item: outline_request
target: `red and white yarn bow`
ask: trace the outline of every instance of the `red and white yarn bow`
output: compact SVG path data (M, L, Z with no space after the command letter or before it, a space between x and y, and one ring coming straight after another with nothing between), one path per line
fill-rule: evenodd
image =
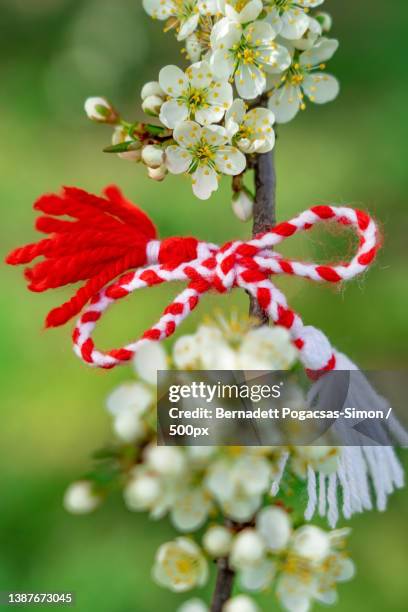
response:
M373 261L380 246L379 232L375 223L365 212L346 207L314 206L294 218L247 242L233 241L221 247L192 238L170 238L158 242L155 227L146 214L126 200L115 186L104 191L105 198L96 197L76 188L65 188L61 195L45 195L37 201L34 208L47 214L37 219L36 228L51 237L15 250L6 258L9 265L26 264L41 256L45 259L25 271L30 290L39 292L80 281L87 281L72 299L48 314L47 327L61 326L88 305L78 321L73 336L75 353L87 363L94 367L111 368L129 361L143 344L168 338L197 305L204 294L211 290L223 293L239 286L253 296L272 321L288 329L305 368L313 373L336 369L337 354L324 334L316 328L304 325L299 315L289 308L285 297L270 280L269 276L280 274L299 276L318 282L340 283L362 273ZM140 339L122 348L104 353L96 349L92 337L92 332L105 311L113 304L136 290L172 281L187 281L188 285L165 310L158 323L146 331ZM290 236L329 220L353 228L359 237L357 253L349 262L339 265L321 265L284 259L274 248ZM54 218L67 215L75 220L70 221ZM115 279L125 272L123 276L109 285Z

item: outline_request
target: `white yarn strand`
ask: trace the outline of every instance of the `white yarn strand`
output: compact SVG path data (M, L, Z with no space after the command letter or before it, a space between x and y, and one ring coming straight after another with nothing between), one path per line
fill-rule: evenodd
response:
M307 487L308 497L308 503L304 515L306 520L311 520L315 513L317 502L317 495L316 476L315 472L310 465L308 468L308 483Z

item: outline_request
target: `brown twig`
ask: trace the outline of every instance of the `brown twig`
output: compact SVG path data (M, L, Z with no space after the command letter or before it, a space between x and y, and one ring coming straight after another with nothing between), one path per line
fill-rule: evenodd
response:
M255 173L255 198L253 228L253 237L270 229L276 224L276 175L273 151L272 153L262 154L257 156L253 165ZM211 612L222 612L223 606L230 597L232 592L235 574L233 570L228 563L228 559L223 558L218 561L218 570L215 590L211 608ZM250 316L258 320L260 325L267 323L268 319L255 300L251 299L250 310ZM260 105L266 105L266 99L260 101Z

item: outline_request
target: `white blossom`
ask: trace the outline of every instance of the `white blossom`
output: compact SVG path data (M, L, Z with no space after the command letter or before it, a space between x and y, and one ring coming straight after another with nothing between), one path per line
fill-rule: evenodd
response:
M256 529L250 528L246 528L236 536L233 542L230 555L230 564L236 569L241 569L250 566L256 565L264 558L265 552L265 546L261 536Z
M258 563L242 568L239 573L239 582L243 588L249 591L263 591L269 587L274 579L276 572L277 564L273 561L271 559L263 558Z
M244 24L254 21L259 17L263 9L263 4L262 0L219 0L219 10L229 19L234 22L238 22Z
M149 406L153 401L153 395L150 389L143 383L135 381L123 383L114 390L108 397L106 401L106 405L109 412L114 417L119 415L124 410L132 409L140 416L144 414Z
M124 490L124 497L126 505L130 510L137 511L150 511L154 510L157 504L162 502L163 487L158 475L143 466L137 466L134 470L131 478Z
M168 446L157 446L153 444L145 449L144 458L147 466L157 473L163 476L178 477L184 473L186 468L186 461L184 453L180 448Z
M65 508L69 513L78 515L91 513L101 504L101 497L95 493L93 483L84 480L72 483L67 489L65 493L63 503Z
M259 608L252 598L246 595L239 595L232 598L227 601L223 608L223 612L259 612Z
M144 381L151 385L157 386L157 372L160 370L164 371L168 369L168 360L166 352L160 343L155 342L151 342L142 346L135 355L133 363L136 374Z
M297 446L293 448L293 455L291 463L291 467L296 474L302 478L307 477L307 470L309 466L319 473L327 475L335 473L337 471L341 454L341 449L338 447L320 445L322 446Z
M174 526L181 532L188 533L195 531L200 528L204 524L208 517L211 507L210 496L202 489L198 487L185 490L179 493L171 511L171 519Z
M232 105L233 93L231 85L225 80L216 79L207 61L203 61L190 65L184 73L179 67L172 65L166 66L160 71L159 78L160 85L167 95L167 100L160 109L160 121L169 128L174 129L179 123L188 119L193 120L202 125L208 125L220 122L223 118L226 111Z
M333 604L337 601L336 583L350 580L354 574L354 564L342 551L344 544L344 537L348 534L348 530L341 530L330 532L325 532L313 526L305 526L296 531L293 537L295 550L291 549L282 563L282 568L277 580L276 591L277 596L284 608L289 612L309 611L313 601L318 601L327 605Z
M212 31L211 40L212 51L210 62L214 72L218 77L226 79L234 77L236 87L239 94L243 99L253 99L265 92L266 84L266 73L278 74L287 69L291 63L290 55L287 49L274 41L276 34L271 25L263 21L256 21L249 24L244 27L237 22L231 22L227 18L218 22Z
M283 38L291 40L300 39L305 33L309 26L309 18L308 11L322 4L325 0L265 0L266 9L268 13L268 20L272 25L276 32Z
M233 538L231 531L225 527L220 525L214 525L207 530L203 538L203 546L209 555L215 558L224 557L228 555L230 551Z
M179 338L176 342L173 348L173 360L177 368L181 370L191 370L198 369L200 365L200 360L201 354L199 345L197 341L196 335L187 335Z
M193 32L187 39L185 43L186 49L186 55L188 59L192 62L198 62L202 56L203 50L203 46L200 40L197 35Z
M146 436L147 428L145 424L138 414L132 408L128 408L121 411L115 418L113 424L113 429L118 438L124 442L129 443L140 441Z
M208 576L208 567L207 562L198 545L190 539L181 537L173 541L164 544L158 549L153 570L153 576L159 584L175 592L184 592L203 585L206 583Z
M275 120L273 112L268 109L262 108L254 108L248 111L244 101L240 99L236 99L226 114L225 122L225 126L232 142L241 150L247 154L262 153L266 153L272 150L275 144L275 133L273 127Z
M279 552L286 549L292 533L292 526L287 512L276 506L272 506L264 508L258 513L256 521L256 527L262 538L268 550L274 552Z
M107 398L107 408L114 420L114 430L117 436L123 441L128 443L139 440L144 437L146 430L146 426L143 419L148 409L153 404L153 395L151 391L145 384L138 382L127 382L116 388Z
M189 600L184 603L178 608L177 612L209 612L208 606L201 600L197 598Z
M271 467L268 461L263 457L254 455L244 454L236 459L220 459L212 463L209 467L206 479L206 486L218 502L226 515L234 520L244 522L250 520L259 509L262 502L262 495L269 489L271 476Z
M324 62L330 59L338 48L338 40L322 38L314 46L299 54L298 60L294 62L283 76L275 80L269 102L269 107L274 113L278 123L286 123L293 119L300 109L305 109L304 95L308 97L310 101L319 104L327 103L335 99L339 92L339 84L336 78L323 72L325 66Z
M228 136L226 130L220 126L212 126L202 127L197 123L190 121L185 121L176 126L173 136L177 144L166 148L167 167L171 173L176 174L188 172L192 176L193 192L199 198L204 200L209 198L213 192L217 190L220 174L239 175L246 168L246 158L238 149L228 144Z
M294 364L298 357L297 349L293 345L288 331L284 328L280 326L270 327L263 326L249 331L244 337L240 347L238 356L240 367L245 370L285 370L290 368Z
M292 538L291 544L291 548L296 555L307 559L314 562L321 562L326 558L330 550L330 540L327 532L313 525L307 525L297 529Z
M158 20L168 20L170 17L175 19L174 25L177 30L177 39L181 41L185 39L195 31L199 23L200 15L211 15L217 13L217 0L143 0L143 4L144 8L149 15Z
M309 21L307 29L301 38L295 40L287 41L287 46L298 50L303 51L307 50L314 46L323 33L323 29L321 23L315 18L309 16Z

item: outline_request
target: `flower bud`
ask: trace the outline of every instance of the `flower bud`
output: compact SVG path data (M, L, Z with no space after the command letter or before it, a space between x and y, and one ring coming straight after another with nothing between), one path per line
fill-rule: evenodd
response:
M160 447L152 445L145 450L145 460L147 465L155 472L163 476L176 477L181 476L184 472L186 466L185 463L185 456L179 448L173 447Z
M242 189L242 190L235 194L234 193L232 204L233 211L237 218L243 222L249 221L253 216L254 201L252 195L246 189Z
M118 114L111 104L103 97L91 97L86 100L84 107L88 118L94 121L101 123L116 124L119 118Z
M232 534L226 527L220 526L213 526L208 529L203 538L203 545L209 555L215 558L225 557L229 554L232 542Z
M126 505L130 510L137 511L148 511L159 498L161 493L161 486L158 478L149 474L145 474L137 477L128 484L124 491L124 497Z
M88 481L79 481L71 484L67 489L64 496L63 504L65 509L70 513L79 515L93 512L101 503L101 498L94 492L92 483Z
M143 88L142 87L141 96L142 100L144 100L152 96L157 96L164 99L165 97L165 93L160 86L159 82L155 81L153 81L145 84Z
M151 179L156 181L161 182L164 180L168 173L168 172L167 168L163 165L158 168L148 168L148 175Z
M193 63L197 62L200 60L202 53L202 46L196 34L191 34L186 41L186 52L189 60Z
M287 547L291 534L291 525L288 514L281 508L274 506L262 508L257 517L256 522L257 530L262 537L265 544L268 549L274 552L279 552Z
M146 166L150 168L157 169L163 164L164 160L164 153L163 149L159 146L155 145L148 145L143 148L142 153L142 159Z
M121 125L115 128L112 138L112 144L116 145L120 144L124 142L131 141L131 139L127 132ZM130 161L141 162L141 149L136 149L121 153L118 153L118 157Z
M160 112L162 106L164 101L161 97L154 95L149 96L143 101L142 106L143 111L147 114L155 117L159 116Z
M240 595L228 600L223 607L223 612L259 612L259 608L252 598L246 595Z
M114 420L113 425L114 431L119 439L126 443L136 442L142 439L146 433L146 429L145 425L135 410L130 407L129 408L121 410Z
M262 560L265 552L265 547L261 537L255 529L247 528L238 534L235 539L232 546L230 559L232 567L239 568L255 565L255 564Z
M326 558L330 551L330 539L327 533L318 527L311 525L306 525L295 532L292 539L292 550L299 556L314 562L321 562Z
M324 32L328 32L331 30L333 22L332 16L325 12L319 12L316 16L317 21L320 23Z
M209 609L207 605L201 600L197 598L192 599L187 601L179 607L177 612L209 612Z

